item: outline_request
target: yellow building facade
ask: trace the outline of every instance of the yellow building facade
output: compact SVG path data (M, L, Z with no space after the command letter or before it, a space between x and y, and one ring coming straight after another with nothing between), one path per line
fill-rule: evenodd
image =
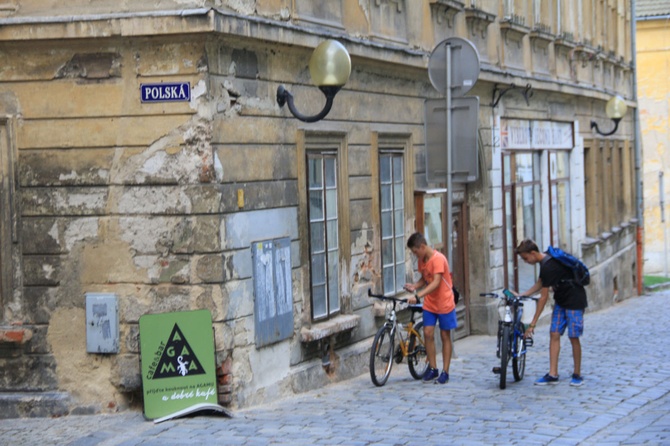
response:
M638 98L640 114L641 137L644 149L643 164L645 237L644 266L645 273L661 275L667 274L670 267L668 252L670 246L668 228L670 215L667 202L664 203L664 216L660 202L669 198L670 189L670 105L670 7L662 2L649 2L641 1L637 16L637 52Z

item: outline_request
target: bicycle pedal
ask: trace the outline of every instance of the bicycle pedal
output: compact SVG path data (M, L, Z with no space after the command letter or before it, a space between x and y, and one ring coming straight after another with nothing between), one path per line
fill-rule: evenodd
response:
M501 372L501 368L499 367L493 367L492 372L495 374L500 374Z
M403 358L402 350L401 349L399 345L396 349L394 356L394 362L395 360L396 364L400 364L402 362Z

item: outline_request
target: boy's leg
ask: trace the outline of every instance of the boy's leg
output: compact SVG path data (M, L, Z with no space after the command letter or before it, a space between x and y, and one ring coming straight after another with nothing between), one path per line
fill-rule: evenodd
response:
M442 343L443 365L443 369L448 375L453 348L451 340L451 330L457 328L457 321L456 312L455 309L448 314L440 314L438 317L440 328L440 334Z
M576 337L574 338L569 338L572 346L573 357L574 365L574 369L573 373L577 375L581 376L581 347L580 338Z
M566 314L568 323L568 335L572 346L574 366L573 374L581 376L581 348L580 337L583 333L583 310L566 310Z
M452 353L452 346L450 334L450 330L444 330L440 330L442 344L443 366L443 370L447 373L449 373L449 370Z
M550 332L550 344L549 348L550 356L550 369L549 374L555 377L558 377L558 362L560 350L560 338L561 336L559 332Z
M424 340L429 363L431 368L436 368L436 348L435 344L434 335L435 326L423 326L424 336Z
M568 325L566 310L555 304L552 314L552 320L550 330L550 344L549 348L550 352L550 369L549 373L551 376L558 377L558 363L560 351L560 338Z

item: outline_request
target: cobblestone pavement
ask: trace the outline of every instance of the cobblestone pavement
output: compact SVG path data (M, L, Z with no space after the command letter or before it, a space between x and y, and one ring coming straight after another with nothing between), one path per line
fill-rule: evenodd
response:
M112 415L72 416L55 419L26 419L0 420L0 445L201 445L402 445L417 444L440 445L512 444L533 445L602 445L637 444L670 445L670 357L667 352L670 335L670 291L625 300L604 311L587 313L582 341L584 386L577 388L568 386L573 364L568 339L563 338L559 368L562 381L556 386L534 386L533 381L548 371L548 326L540 326L536 332L535 345L528 354L525 378L518 383L509 380L506 391L498 388L498 377L490 372L495 363L495 338L487 336L472 336L455 342L458 358L453 361L450 382L445 385L425 385L412 379L405 364L395 365L388 383L382 388L375 387L367 374L274 403L236 411L233 418L202 416L172 420L157 424L143 420L142 413L130 411Z

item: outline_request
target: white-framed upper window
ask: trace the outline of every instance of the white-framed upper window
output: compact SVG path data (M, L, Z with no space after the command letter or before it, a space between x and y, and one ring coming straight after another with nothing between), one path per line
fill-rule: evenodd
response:
M336 151L321 150L308 150L307 157L308 203L310 268L312 305L312 315L315 320L324 319L340 311L341 307L339 285L339 238L338 193L338 163Z
M382 271L383 291L385 295L392 295L402 291L402 287L406 282L405 251L405 199L404 156L402 151L381 151L379 162L381 227L382 239Z
M569 165L570 155L568 151L551 151L549 154L549 168L551 228L551 244L567 251L571 251L570 228L570 211L571 207L570 180L570 170Z

